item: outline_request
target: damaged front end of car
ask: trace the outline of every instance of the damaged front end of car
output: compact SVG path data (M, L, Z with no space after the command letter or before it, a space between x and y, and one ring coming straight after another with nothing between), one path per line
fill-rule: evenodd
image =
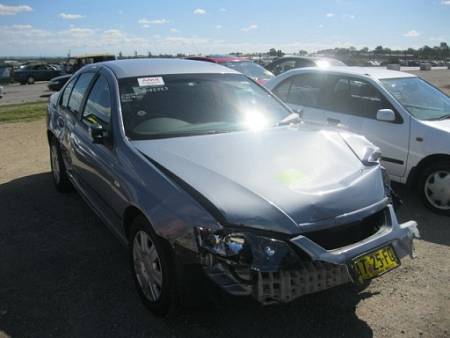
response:
M195 229L201 263L208 277L228 293L241 296L245 295L254 297L261 304L282 303L289 302L299 297L351 282L363 284L364 280L358 270L358 258L384 248L392 249L394 258L399 266L400 259L408 255L413 257L413 239L419 237L416 221L399 224L392 206L386 199L376 205L350 214L342 215L332 220L334 226L325 226L326 222L305 225L302 234L293 237L240 227L199 227ZM371 278L386 272L380 270L379 274L373 274Z

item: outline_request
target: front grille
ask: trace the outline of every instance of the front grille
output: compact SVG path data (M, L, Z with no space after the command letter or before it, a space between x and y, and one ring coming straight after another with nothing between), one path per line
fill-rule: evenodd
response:
M359 221L322 230L305 233L303 235L329 251L330 250L339 248L359 242L375 234L382 226L386 224L386 210L384 209Z

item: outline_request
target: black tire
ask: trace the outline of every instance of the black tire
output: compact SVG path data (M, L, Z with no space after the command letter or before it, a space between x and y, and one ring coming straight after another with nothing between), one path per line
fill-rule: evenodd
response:
M30 84L30 85L35 83L35 78L33 76L29 76L27 79L27 83Z
M56 140L52 140L50 144L50 161L53 181L56 189L62 193L67 193L73 191L73 187L67 175L65 165L62 157L60 148L59 144Z
M434 180L437 174L438 177L450 179L450 160L441 160L426 167L421 173L418 181L418 185L419 193L425 205L431 210L436 213L445 215L450 216L450 201L448 201L447 205L443 205L437 198L436 200L432 198L433 194L432 190L430 188L430 184L434 184ZM447 186L443 186L437 190L445 194L450 194L450 190Z
M176 314L179 308L178 290L178 286L175 258L171 247L167 242L156 235L148 221L142 216L137 216L132 223L129 234L129 253L130 263L137 291L142 302L152 313L158 316L172 316ZM159 261L160 272L162 270L162 284L159 288L159 296L156 300L150 299L149 291L145 292L139 280L137 269L142 265L135 263L134 254L136 243L139 239L138 234L142 235L142 232L146 234L156 249ZM145 283L147 289L150 288L149 283Z

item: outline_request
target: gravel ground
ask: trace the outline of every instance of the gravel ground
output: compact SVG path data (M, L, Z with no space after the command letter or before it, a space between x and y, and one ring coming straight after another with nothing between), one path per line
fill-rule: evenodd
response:
M416 75L422 77L422 78L438 87L448 95L450 95L450 69L439 69L441 70L423 71L418 70L416 71L408 71L408 72Z
M433 214L424 208L412 192L403 187L396 187L406 203L399 212L400 221L414 219L418 221L422 237L416 244L417 259L405 259L400 268L372 282L368 289L358 294L350 285L307 296L287 305L261 307L248 299L219 298L215 301L206 302L216 290L205 289L203 306L185 308L177 319L162 319L153 317L140 303L132 282L126 251L77 194L60 195L54 190L49 171L48 148L45 137L45 122L41 120L27 123L0 124L0 245L0 337L198 337L207 336L228 337L239 336L254 337L284 336L301 337L450 337L450 218Z

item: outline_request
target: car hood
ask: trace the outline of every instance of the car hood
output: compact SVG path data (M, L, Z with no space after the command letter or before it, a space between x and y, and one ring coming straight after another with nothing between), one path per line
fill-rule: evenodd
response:
M149 159L168 171L211 202L229 224L243 226L291 234L300 233L303 226L328 220L368 207L383 199L385 195L381 171L378 165L367 167L363 165L337 131L302 126L298 127L279 127L257 132L246 131L220 134L172 138L144 141L132 141L133 145Z

